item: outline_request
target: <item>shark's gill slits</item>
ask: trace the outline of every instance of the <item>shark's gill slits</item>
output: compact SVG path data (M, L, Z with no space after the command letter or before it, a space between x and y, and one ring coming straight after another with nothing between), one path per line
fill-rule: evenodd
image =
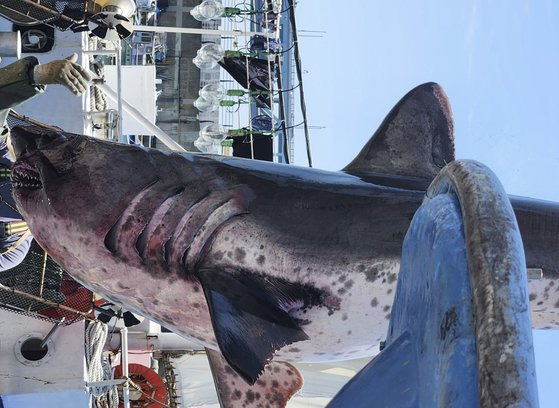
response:
M153 216L156 209L160 208L163 203L170 195L170 186L159 180L157 180L146 187L136 195L128 206L123 212L118 221L108 233L105 240L105 246L112 252L125 259L142 261L135 246L139 237L148 225Z
M184 186L177 189L174 189L168 197L157 207L150 218L149 222L139 235L135 243L135 247L140 257L145 261L146 259L146 248L156 229L161 226L164 218L174 206L180 194L184 192Z
M230 197L216 207L207 218L205 222L198 230L195 236L192 238L191 243L186 250L185 256L182 264L186 266L187 271L191 271L195 268L199 261L206 253L212 243L212 239L217 230L229 220L235 216L247 213L247 209L234 197Z
M182 258L189 247L194 237L203 226L212 212L222 204L226 199L218 192L204 195L184 213L173 232L171 239L166 242L165 247L165 251L169 267L179 273L183 268L183 262Z
M134 214L135 209L138 205L143 199L150 191L157 182L159 180L155 180L150 183L143 188L140 192L133 197L128 207L124 210L120 216L117 221L109 231L105 237L104 244L107 249L114 254L117 252L118 240L119 240L124 223Z

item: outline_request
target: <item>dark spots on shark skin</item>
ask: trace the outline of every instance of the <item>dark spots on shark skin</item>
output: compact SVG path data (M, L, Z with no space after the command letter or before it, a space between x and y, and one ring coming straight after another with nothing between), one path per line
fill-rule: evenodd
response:
M272 383L272 387L276 388L279 387L279 382L277 380L273 380Z
M365 270L365 265L361 264L359 264L358 267L357 266L359 272L364 272Z
M385 305L383 308L383 312L388 312L386 311L390 310L391 306L389 305Z
M122 283L123 282L118 281L117 284L118 287L123 290L128 290L131 288L127 286Z
M372 299L370 303L373 308L377 307L378 305L378 300L376 297Z
M106 274L107 273L108 273L107 269L105 267L101 267L101 271Z
M292 347L287 350L290 352L297 353L301 351L299 348L295 347Z
M338 294L342 295L346 293L347 291L346 289L342 287L343 288L339 288L337 291Z
M259 249L260 247L260 250L262 250L264 249L264 245L260 245Z
M242 396L242 392L238 389L236 389L233 394L233 395L232 399L235 400L240 400Z
M249 403L253 403L255 399L255 395L253 391L251 390L249 390L245 393L246 401L244 402Z
M387 313L389 314L385 315L385 319L388 320L390 320L391 314L392 313Z
M266 257L263 255L259 255L256 260L259 266L260 264L260 266L264 265L265 261L266 261Z
M339 282L342 283L346 280L346 276L345 275L341 275L338 279Z
M240 248L236 248L235 251L235 259L237 262L244 263L246 256L246 252L244 249Z
M297 266L299 267L294 268L293 272L295 273L299 273L301 271L301 267Z
M230 251L227 252L227 257L230 258L234 257L233 256L232 252Z
M374 267L372 267L367 270L362 271L365 275L366 280L370 282L375 282L378 277L379 272L378 268Z
M214 259L218 261L223 259L224 255L224 252L222 251L217 251L214 255Z
M397 279L397 274L395 273L390 273L388 276L388 283L394 283Z
M201 290L200 289L198 285L194 285L196 286L193 286L193 290L196 294L197 293Z
M154 298L152 301L153 304L157 306L158 304L159 306L160 301L158 299Z
M348 318L347 313L343 313L342 316L341 320L344 321L346 321Z
M196 302L195 301L192 305L192 307L196 308L200 308L200 303Z
M266 387L267 383L265 381L261 380L257 380L256 384L262 387Z
M532 301L536 299L537 298L537 294L533 293L530 293L529 296L529 300Z
M347 333L348 337L350 335L352 335L352 331L350 330L348 330Z
M391 288L387 290L387 294L391 294L393 291L393 289Z
M350 289L353 285L353 280L349 280L344 283L344 286L346 289Z
M555 282L554 281L550 281L549 283L549 287L553 287L555 284Z
M229 236L225 236L224 240L226 241L226 242L230 240Z
M341 339L338 339L337 342L337 344L340 344L341 343Z
M559 308L559 299L554 305L555 308Z

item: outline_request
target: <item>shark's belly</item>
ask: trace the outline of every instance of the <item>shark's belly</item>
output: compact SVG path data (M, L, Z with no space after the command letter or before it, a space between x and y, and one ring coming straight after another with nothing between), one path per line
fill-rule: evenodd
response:
M283 279L293 285L307 285L325 292L325 304L292 312L301 323L301 328L309 338L283 347L275 353L276 358L287 361L320 362L353 359L375 355L379 350L378 345L386 337L390 314L395 292L400 261L394 257L381 257L366 248L351 253L346 245L338 241L331 245L300 242L292 237L281 236L277 231L273 235L247 222L230 224L222 229L205 258L203 266L225 270L241 270L257 279L265 280L269 277Z

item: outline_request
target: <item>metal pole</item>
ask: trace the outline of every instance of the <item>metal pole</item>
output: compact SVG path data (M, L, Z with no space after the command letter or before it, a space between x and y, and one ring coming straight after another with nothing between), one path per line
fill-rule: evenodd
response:
M121 341L121 355L122 375L126 380L129 376L128 365L128 332L127 327L123 327L120 331ZM129 389L129 385L128 380L123 385L123 398L124 408L130 408Z
M41 303L50 307L56 308L81 316L86 319L91 320L91 317L89 312L86 313L46 299L44 299L17 289L6 286L0 283L0 290L8 291L12 293Z
M45 337L41 343L40 346L41 349L44 348L49 339L51 338L62 325L66 319L65 317L61 317L63 318L57 323L56 323Z
M152 133L163 143L169 148L174 151L185 152L186 150L158 127L152 123L138 110L131 105L125 100L121 98L123 109L141 124L143 125L146 130ZM110 98L114 101L117 101L117 94L112 88L105 83L96 82L95 85L105 93Z
M185 34L195 34L200 35L204 34L208 35L229 36L239 37L240 36L251 36L258 35L263 36L269 38L274 38L274 34L267 33L261 32L255 32L235 30L231 31L208 29L189 28L179 27L153 26L137 25L133 27L135 31L162 32L178 33Z
M123 130L123 116L122 97L123 99L122 90L122 79L121 50L121 46L119 41L116 48L116 61L117 83L117 109L118 115L117 122L118 138L121 143L127 143L127 140L124 139Z
M82 54L87 55L104 55L113 56L119 51L115 50L84 50L83 49Z

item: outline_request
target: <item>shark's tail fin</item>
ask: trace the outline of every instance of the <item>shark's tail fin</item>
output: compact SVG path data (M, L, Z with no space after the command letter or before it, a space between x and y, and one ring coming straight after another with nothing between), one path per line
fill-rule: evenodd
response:
M415 88L403 97L390 112L376 132L354 160L347 166L343 170L349 173L364 176L369 174L376 175L405 176L432 180L444 165L454 160L454 147L453 122L449 102L442 88L437 83L426 83Z

